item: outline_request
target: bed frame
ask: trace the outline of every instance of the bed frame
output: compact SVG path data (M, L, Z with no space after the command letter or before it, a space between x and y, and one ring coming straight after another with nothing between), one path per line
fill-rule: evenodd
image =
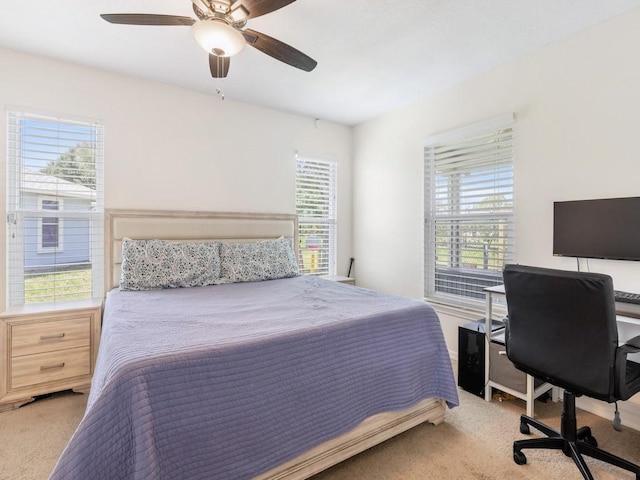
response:
M273 214L132 210L107 210L105 216L105 284L106 292L119 285L121 267L122 239L126 237L134 239L163 239L171 241L191 241L218 240L252 242L284 236L292 238L298 254L298 216L291 214ZM325 442L292 460L257 477L257 480L298 480L305 479L419 424L427 421L437 425L443 421L446 408L443 399L426 399L411 408L396 412L388 412L370 417L346 434Z

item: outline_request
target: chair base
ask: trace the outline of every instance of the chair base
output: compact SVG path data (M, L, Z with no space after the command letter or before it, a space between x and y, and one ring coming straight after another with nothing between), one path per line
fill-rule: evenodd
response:
M526 415L521 415L520 433L530 433L529 425L543 433L548 437L514 441L513 447L514 462L520 465L526 464L526 456L522 453L522 449L554 449L561 450L567 456L571 457L586 480L594 479L582 455L592 457L636 474L636 480L640 480L640 466L632 463L622 458L598 448L596 439L592 435L589 427L576 428L575 395L565 390L564 396L561 428L560 432Z

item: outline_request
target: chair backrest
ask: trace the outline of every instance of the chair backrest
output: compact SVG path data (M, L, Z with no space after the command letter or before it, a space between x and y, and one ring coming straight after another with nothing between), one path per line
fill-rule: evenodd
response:
M545 381L564 388L578 395L582 394L608 401L613 401L614 386L615 358L618 340L612 277L600 274L557 270L517 265L506 265L503 272L509 320L506 341L507 355L517 368Z

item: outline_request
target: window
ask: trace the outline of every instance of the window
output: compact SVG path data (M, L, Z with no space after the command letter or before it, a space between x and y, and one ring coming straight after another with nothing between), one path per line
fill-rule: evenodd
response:
M337 175L337 164L333 161L322 160L298 157L296 172L296 210L299 218L300 264L301 273L319 275L336 274L336 255L335 251L336 237Z
M82 298L101 297L103 293L103 127L96 122L78 121L10 110L8 117L7 194L8 248L8 305L63 301Z
M38 240L38 253L51 252L63 252L62 220L58 217L43 217L39 219ZM38 199L40 211L57 211L62 209L62 199L52 198L40 198Z
M449 299L458 303L473 302L484 298L484 287L502 284L502 267L514 259L514 236L513 163L514 147L513 114L504 117L432 137L425 143L425 296L445 301Z

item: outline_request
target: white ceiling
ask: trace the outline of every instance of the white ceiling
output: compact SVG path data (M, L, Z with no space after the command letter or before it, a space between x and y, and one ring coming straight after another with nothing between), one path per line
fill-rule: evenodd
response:
M147 79L176 85L214 95L219 88L227 98L350 125L359 123L429 94L433 94L531 51L639 6L639 0L300 0L272 13L250 20L247 27L282 40L318 61L316 69L309 73L293 68L249 47L233 58L228 77L224 79L211 79L207 55L193 40L189 27L111 25L99 17L99 13L149 13L194 16L190 0L0 0L0 46L56 58Z

